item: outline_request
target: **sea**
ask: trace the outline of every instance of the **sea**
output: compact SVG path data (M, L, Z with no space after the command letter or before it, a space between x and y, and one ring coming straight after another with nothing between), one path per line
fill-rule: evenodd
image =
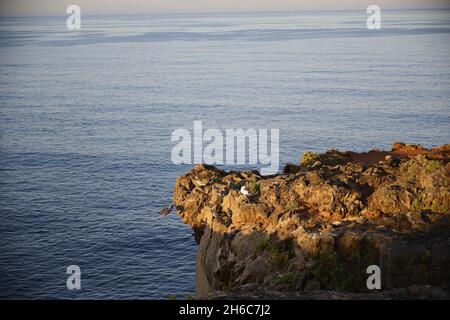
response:
M175 213L163 217L158 212L172 202L172 192L176 177L189 171L194 164L174 164L171 155L175 143L170 138L175 129L193 130L194 121L202 121L203 129L279 129L280 172L286 163L296 163L304 151L390 149L393 142L400 141L432 147L450 142L450 10L381 10L381 29L369 30L365 24L369 14L363 8L353 11L331 11L125 15L81 16L81 30L67 30L65 10L57 17L0 17L0 299L153 299L184 298L195 293L195 258L197 246L189 226L183 224ZM81 270L81 289L68 290L66 268L76 264ZM253 169L259 165L220 165L228 170Z

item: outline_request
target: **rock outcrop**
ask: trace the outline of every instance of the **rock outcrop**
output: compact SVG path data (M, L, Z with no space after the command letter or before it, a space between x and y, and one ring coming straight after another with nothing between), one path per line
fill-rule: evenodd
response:
M192 226L199 246L197 256L197 297L353 298L358 297L393 298L448 297L450 278L450 163L450 145L428 150L418 146L395 143L390 152L376 151L362 153L331 151L321 154L307 153L299 165L287 165L281 175L262 177L256 171L226 172L208 165L196 165L190 173L177 178L172 200L183 222ZM380 266L382 289L370 291L365 282L369 276L365 271L369 265Z

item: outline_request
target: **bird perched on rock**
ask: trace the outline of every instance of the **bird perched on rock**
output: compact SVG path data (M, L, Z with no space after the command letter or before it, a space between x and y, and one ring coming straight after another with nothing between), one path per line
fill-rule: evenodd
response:
M174 207L173 203L172 205L168 206L167 205L164 209L163 208L160 212L161 215L166 216L169 214L170 214L170 213Z
M246 186L242 186L240 190L241 193L246 196L251 195L251 193L244 187Z

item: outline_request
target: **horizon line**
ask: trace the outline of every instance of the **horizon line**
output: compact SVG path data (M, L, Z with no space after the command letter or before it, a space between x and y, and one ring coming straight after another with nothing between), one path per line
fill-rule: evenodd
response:
M229 11L194 11L176 12L175 11L144 13L137 12L129 13L97 13L85 14L81 11L82 16L86 17L125 16L147 16L170 15L198 15L211 14L215 15L248 14L257 14L272 13L279 14L296 13L339 12L349 12L366 11L359 9L310 9L306 10L296 9L294 10L261 10L249 11L245 10ZM0 18L49 18L66 17L69 15L65 12L60 15L48 15L44 14L26 15L4 15L0 12ZM416 8L392 8L382 9L382 11L450 11L450 6L446 7Z

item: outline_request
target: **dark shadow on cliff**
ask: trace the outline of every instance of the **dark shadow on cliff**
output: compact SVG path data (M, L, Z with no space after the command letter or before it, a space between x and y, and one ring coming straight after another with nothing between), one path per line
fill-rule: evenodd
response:
M200 239L196 260L196 293L198 298L212 298L237 299L241 298L300 299L402 299L449 298L450 241L448 232L450 225L450 219L447 215L426 232L413 232L398 236L389 237L385 234L377 233L370 229L364 230L357 227L346 230L331 244L320 240L316 242L312 241L309 254L299 248L293 239L281 239L277 236L258 231L243 232L239 231L225 233L212 231L210 226L195 232ZM368 290L366 282L370 275L366 271L369 265L378 265L381 270L382 290Z

